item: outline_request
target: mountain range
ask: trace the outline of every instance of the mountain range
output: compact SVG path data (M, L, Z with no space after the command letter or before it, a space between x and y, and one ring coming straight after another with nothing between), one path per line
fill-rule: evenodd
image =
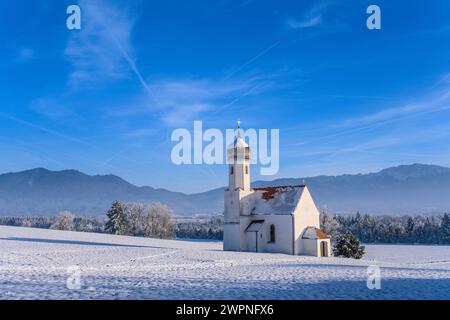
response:
M53 215L62 210L68 210L78 215L104 215L113 200L141 202L148 203L158 201L166 204L174 210L177 215L183 215L219 213L223 211L223 187L196 194L188 194L149 187L138 187L114 175L87 175L75 170L52 171L40 168L25 171L0 175L0 215ZM334 213L354 213L358 212L372 214L432 214L450 211L450 168L433 165L413 164L388 168L375 173L332 176L320 176L304 178L287 178L268 181L254 181L252 187L259 187L279 185L298 185L305 180L318 206L323 207Z

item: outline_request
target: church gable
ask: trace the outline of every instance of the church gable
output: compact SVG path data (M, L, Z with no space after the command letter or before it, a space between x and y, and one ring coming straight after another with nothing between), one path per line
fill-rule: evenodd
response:
M308 218L309 221L309 219L313 219L319 221L319 216L320 214L314 201L310 193L308 188L304 185L304 189L300 198L294 211L295 211L294 214L299 215L301 215L303 219ZM316 225L315 223L311 225Z

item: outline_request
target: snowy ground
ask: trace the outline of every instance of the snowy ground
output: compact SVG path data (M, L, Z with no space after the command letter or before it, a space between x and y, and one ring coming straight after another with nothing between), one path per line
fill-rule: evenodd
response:
M450 246L370 245L366 246L367 257L359 261L341 258L321 258L275 254L264 254L233 252L222 252L222 242L180 241L160 240L108 235L0 226L0 299L450 299ZM369 290L366 285L368 265L381 267L381 290ZM81 270L81 290L67 289L66 282L69 275L66 268L77 265Z

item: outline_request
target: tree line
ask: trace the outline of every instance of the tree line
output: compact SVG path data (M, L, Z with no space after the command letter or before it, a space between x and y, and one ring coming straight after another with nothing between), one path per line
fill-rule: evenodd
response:
M374 216L358 213L355 215L334 215L326 212L322 212L321 217L321 228L333 238L334 238L349 231L363 243L398 243L421 244L450 244L450 216L447 212L441 216Z
M206 239L223 240L223 216L212 216L209 220L195 221L181 221L177 222L171 209L165 205L160 203L145 204L139 203L123 203L115 201L104 217L77 217L69 212L65 211L53 217L0 217L0 225L20 226L91 232L170 239L175 238ZM340 235L350 232L363 243L402 243L431 244L450 244L450 215L446 213L440 216L373 216L365 214L347 215L337 215L323 211L321 215L321 228L335 240Z
M0 225L27 227L50 229L54 229L74 231L102 233L104 229L105 219L103 216L97 217L77 217L68 211L64 211L55 216L0 216Z
M179 238L200 239L204 239L223 240L223 220L224 220L222 215L213 216L207 220L200 221L178 222L176 226L176 236Z
M0 217L0 225L18 226L73 231L86 232L107 233L120 235L139 236L166 239L180 238L201 239L212 239L221 240L223 237L223 216L214 216L210 220L190 222L177 222L172 210L165 205L157 202L149 204L135 203L123 203L119 201L114 201L109 209L104 216L96 217L78 217L67 211L63 211L55 216L4 216Z

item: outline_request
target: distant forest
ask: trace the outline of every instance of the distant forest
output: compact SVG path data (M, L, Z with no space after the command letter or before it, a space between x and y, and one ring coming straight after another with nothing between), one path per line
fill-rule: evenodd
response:
M358 213L354 215L335 215L324 212L321 215L321 228L333 238L340 234L350 231L363 243L392 243L415 244L450 244L450 215L446 213L440 216L372 216ZM175 220L174 229L176 238L205 239L223 240L223 216L212 216L212 218L195 221ZM55 223L57 217L31 217L0 217L0 225L19 226L43 228L51 228ZM106 217L74 217L73 222L73 230L75 231L103 233L105 229Z
M450 215L446 213L441 216L373 216L359 213L347 216L329 214L325 212L321 214L321 228L333 238L340 234L350 231L363 243L398 243L421 244L450 244Z
M206 239L223 240L223 216L213 216L209 219L204 219L186 222L184 218L178 223L175 218L174 229L176 238L193 239ZM60 228L55 228L57 221L57 216L6 216L4 217L0 217L0 225L15 226L40 228L49 229L62 229ZM74 217L70 230L84 232L105 233L105 227L107 220L105 215L100 217Z

